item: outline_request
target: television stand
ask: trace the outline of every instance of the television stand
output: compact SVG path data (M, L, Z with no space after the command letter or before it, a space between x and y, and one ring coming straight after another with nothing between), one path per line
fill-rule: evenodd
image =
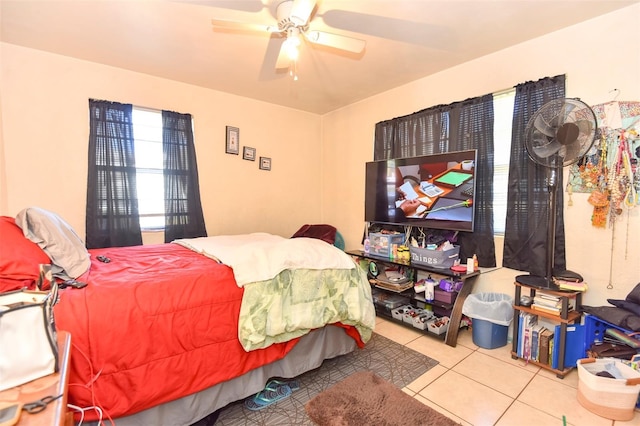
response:
M445 307L450 310L449 321L449 325L444 338L446 344L453 347L457 346L457 339L462 317L462 308L467 297L471 293L474 284L481 272L478 271L467 274L457 273L448 268L436 268L415 264L409 261L373 256L361 250L347 250L346 253L359 259L363 259L367 261L390 265L395 265L407 267L413 269L417 277L417 271L421 271L430 274L439 275L447 277L454 277L462 281L463 283L461 288L452 304L444 304L435 300L433 301L427 301L422 297L416 294L412 288L399 294L406 298L408 303L415 307L419 307L420 304L425 305L430 305L441 308ZM378 315L390 318L391 315L380 311L376 305L376 312ZM415 330L422 331L406 323L401 323ZM425 334L436 336L436 335L425 330Z

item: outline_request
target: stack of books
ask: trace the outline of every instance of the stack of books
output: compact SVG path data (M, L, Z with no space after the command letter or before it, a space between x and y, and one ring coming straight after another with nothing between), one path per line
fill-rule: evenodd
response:
M548 314L560 316L561 315L562 301L560 297L545 293L541 292L537 292L534 298L532 303L531 308L538 311L548 313Z
M583 281L578 282L574 281L565 280L559 279L554 278L554 283L562 290L576 291L583 292L587 291L588 287L587 283Z

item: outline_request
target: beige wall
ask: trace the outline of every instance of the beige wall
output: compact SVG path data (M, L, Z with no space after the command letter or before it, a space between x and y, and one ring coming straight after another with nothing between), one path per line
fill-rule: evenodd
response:
M1 72L3 133L6 162L1 167L6 172L7 192L3 193L0 214L14 215L24 207L35 205L58 212L83 236L85 219L88 127L88 99L92 98L129 103L143 107L172 110L193 115L201 194L208 233L212 235L264 231L289 236L305 223L321 221L320 191L311 189L320 187L321 121L319 116L177 82L3 43L0 47L3 60ZM240 144L257 148L257 156L272 157L271 172L258 170L258 162L245 161L239 156L224 153L226 124L240 128ZM148 242L157 242L161 235L144 238Z
M89 98L107 99L151 108L166 109L193 114L201 191L208 232L214 234L265 231L288 236L302 224L324 222L338 226L350 248L358 247L363 231L364 163L372 158L374 123L442 103L447 103L504 89L522 82L563 73L567 74L567 96L578 97L591 105L612 100L611 89L620 89L619 100L640 100L640 52L631 41L638 39L634 25L640 15L640 4L625 9L476 60L338 110L322 117L202 88L7 44L0 42L0 215L14 215L22 208L35 205L59 212L83 237L84 231ZM573 194L574 205L565 209L568 267L583 274L591 287L584 300L592 305L606 304L606 298L623 298L640 279L640 206L622 217L614 231L590 227L591 208L585 194ZM273 158L272 172L259 171L256 163L223 153L225 125L239 126L241 144L257 147L257 154ZM476 290L512 293L515 271L501 269L484 274ZM611 279L613 289L606 288Z
M567 75L567 96L580 98L590 105L612 101L611 89L619 89L619 100L640 101L640 50L630 41L638 38L633 24L640 16L640 5L635 5L576 26L554 33L422 79L323 116L323 144L324 220L335 225L344 232L348 247L358 247L362 238L364 210L364 162L372 160L374 127L376 122L411 113L433 105L444 104L509 88L519 83L560 74ZM640 206L624 214L613 229L594 229L589 222L592 209L585 194L573 194L573 207L565 207L565 220L568 268L582 274L591 287L584 298L587 304L599 305L605 303L607 298L623 298L640 280ZM523 272L502 269L485 274L475 291L497 291L513 294L513 277ZM500 253L502 241L497 240L497 248ZM613 288L607 289L611 277Z

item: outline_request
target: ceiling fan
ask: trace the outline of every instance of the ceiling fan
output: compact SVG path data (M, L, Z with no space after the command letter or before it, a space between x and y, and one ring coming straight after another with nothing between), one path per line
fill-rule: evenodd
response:
M316 6L317 0L273 0L276 7L276 22L272 24L256 24L217 19L212 19L213 29L261 31L271 33L279 36L283 39L275 65L276 69L289 68L290 75L297 81L297 61L302 40L312 43L354 53L361 53L364 49L366 42L357 38L314 30L309 28Z

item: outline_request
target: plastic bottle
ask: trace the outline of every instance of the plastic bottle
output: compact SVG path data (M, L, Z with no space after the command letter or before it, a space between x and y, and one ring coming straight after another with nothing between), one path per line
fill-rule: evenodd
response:
M475 253L472 257L473 259L474 271L478 271L479 269L479 265L478 261L477 256Z
M425 300L429 301L433 301L434 299L434 295L435 285L436 283L434 279L433 279L430 274L425 282Z

